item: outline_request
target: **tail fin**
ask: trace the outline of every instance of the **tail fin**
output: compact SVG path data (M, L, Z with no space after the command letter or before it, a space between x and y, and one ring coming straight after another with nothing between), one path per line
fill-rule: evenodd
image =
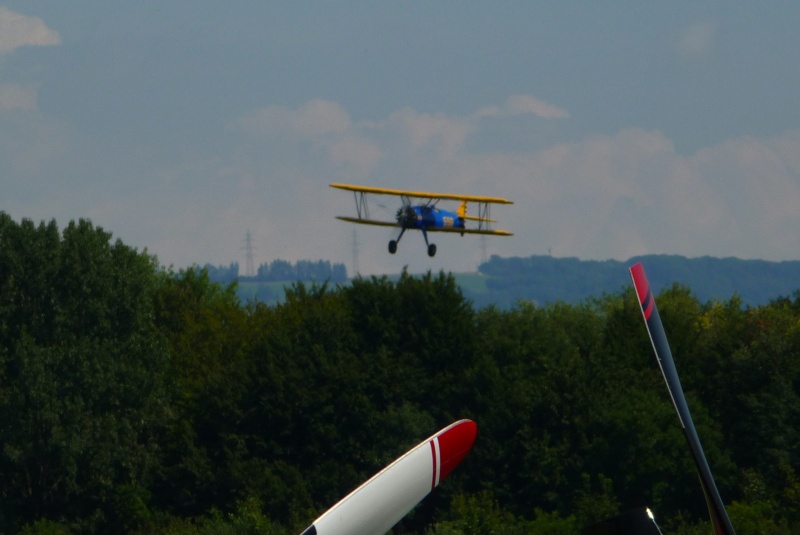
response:
M705 456L690 413L655 301L641 263L630 266L630 272L648 333L650 337L660 369L667 385L667 389L671 397L693 457L705 497L715 535L736 535L717 488Z
M463 219L464 219L467 214L467 201L465 200L463 201L462 201L457 211L458 218L459 217Z
M465 222L467 218L467 201L463 199L457 211L457 214L460 220L458 225L463 229L465 226ZM464 237L464 232L461 232L461 236Z

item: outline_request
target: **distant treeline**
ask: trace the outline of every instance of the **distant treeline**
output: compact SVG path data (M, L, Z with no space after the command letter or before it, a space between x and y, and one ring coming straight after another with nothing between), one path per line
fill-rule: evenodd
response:
M654 289L667 288L676 283L690 287L698 299L723 301L735 296L746 306L762 305L779 296L790 294L800 286L800 261L774 261L705 257L691 258L675 255L650 255L634 257L626 261L610 260L583 260L572 257L561 258L535 255L528 257L493 257L478 267L486 286L479 288L469 285L462 289L466 297L478 308L491 305L504 309L512 308L520 301L531 301L541 304L561 302L575 304L593 297L617 292L629 284L628 266L640 261L645 265ZM348 283L348 274L344 264L321 260L315 261L301 260L295 264L281 259L260 265L253 277L241 276L238 262L223 267L206 264L204 268L213 282L228 284L237 280L244 283L311 282ZM281 301L284 293L267 284L259 285L239 284L239 297L244 301L253 298L272 303ZM460 274L454 274L458 283Z
M467 295L479 305L492 304L505 308L513 306L518 300L530 300L540 303L577 303L590 297L618 291L630 283L627 267L640 261L646 266L649 279L655 289L663 289L677 283L690 287L701 300L726 300L735 295L746 305L762 305L781 295L788 295L800 286L800 261L785 261L745 260L731 257L725 258L702 257L690 258L674 255L650 255L630 258L626 261L608 260L581 260L577 258L557 258L549 256L516 257L504 258L493 256L478 268L486 277L487 294Z
M240 275L239 264L235 262L226 267L207 264L203 267L208 273L209 278L214 282L228 284L238 279L256 282L321 282L342 283L348 280L347 271L344 264L321 260L315 261L299 260L294 264L288 261L277 259L268 264L264 263L259 266L255 276Z

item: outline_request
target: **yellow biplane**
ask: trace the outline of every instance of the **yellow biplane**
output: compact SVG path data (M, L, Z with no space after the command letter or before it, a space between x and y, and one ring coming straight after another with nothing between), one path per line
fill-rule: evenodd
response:
M428 256L433 257L436 252L436 245L428 241L427 232L450 232L468 234L511 236L509 231L489 229L490 223L496 222L488 217L490 204L514 204L505 198L482 196L434 193L418 191L412 191L334 183L331 187L354 192L357 217L336 216L341 220L354 223L400 228L400 233L396 240L391 240L388 245L388 249L391 254L395 253L399 242L406 230L417 229L422 231L427 247ZM370 219L366 197L368 194L400 196L402 205L396 212L395 221L385 221ZM438 208L437 204L441 200L461 201L457 211L453 212ZM477 203L478 216L467 216L467 206L469 202ZM477 222L477 228L466 228L467 222ZM414 205L411 199L422 201Z

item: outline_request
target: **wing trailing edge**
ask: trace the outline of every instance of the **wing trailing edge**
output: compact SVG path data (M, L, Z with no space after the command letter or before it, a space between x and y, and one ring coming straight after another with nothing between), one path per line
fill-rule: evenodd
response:
M463 229L455 227L451 228L429 227L425 230L428 232L442 232L464 234L492 235L497 236L511 236L514 234L506 230L493 229L473 229L465 228Z
M496 229L463 229L455 227L450 228L442 227L436 227L433 226L425 228L426 232L443 232L463 234L473 234L503 236L513 236L512 232ZM344 216L336 216L336 219L348 222L368 225L390 227L401 227L397 222L384 221Z

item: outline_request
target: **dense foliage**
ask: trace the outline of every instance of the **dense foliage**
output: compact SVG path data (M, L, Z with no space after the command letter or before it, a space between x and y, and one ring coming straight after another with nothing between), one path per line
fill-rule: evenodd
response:
M295 284L279 306L238 301L235 286L213 283L205 270L164 272L146 252L136 252L85 220L67 225L18 223L0 213L0 531L32 533L298 533L321 512L411 446L458 418L474 418L480 430L473 450L451 476L394 530L398 533L434 535L580 533L584 526L629 508L650 505L665 533L709 533L704 501L686 443L657 367L631 288L576 304L519 302L510 309L474 308L448 274L357 279L347 286ZM738 534L800 532L800 293L756 307L743 306L738 297L702 303L687 287L675 285L656 297L700 437Z

